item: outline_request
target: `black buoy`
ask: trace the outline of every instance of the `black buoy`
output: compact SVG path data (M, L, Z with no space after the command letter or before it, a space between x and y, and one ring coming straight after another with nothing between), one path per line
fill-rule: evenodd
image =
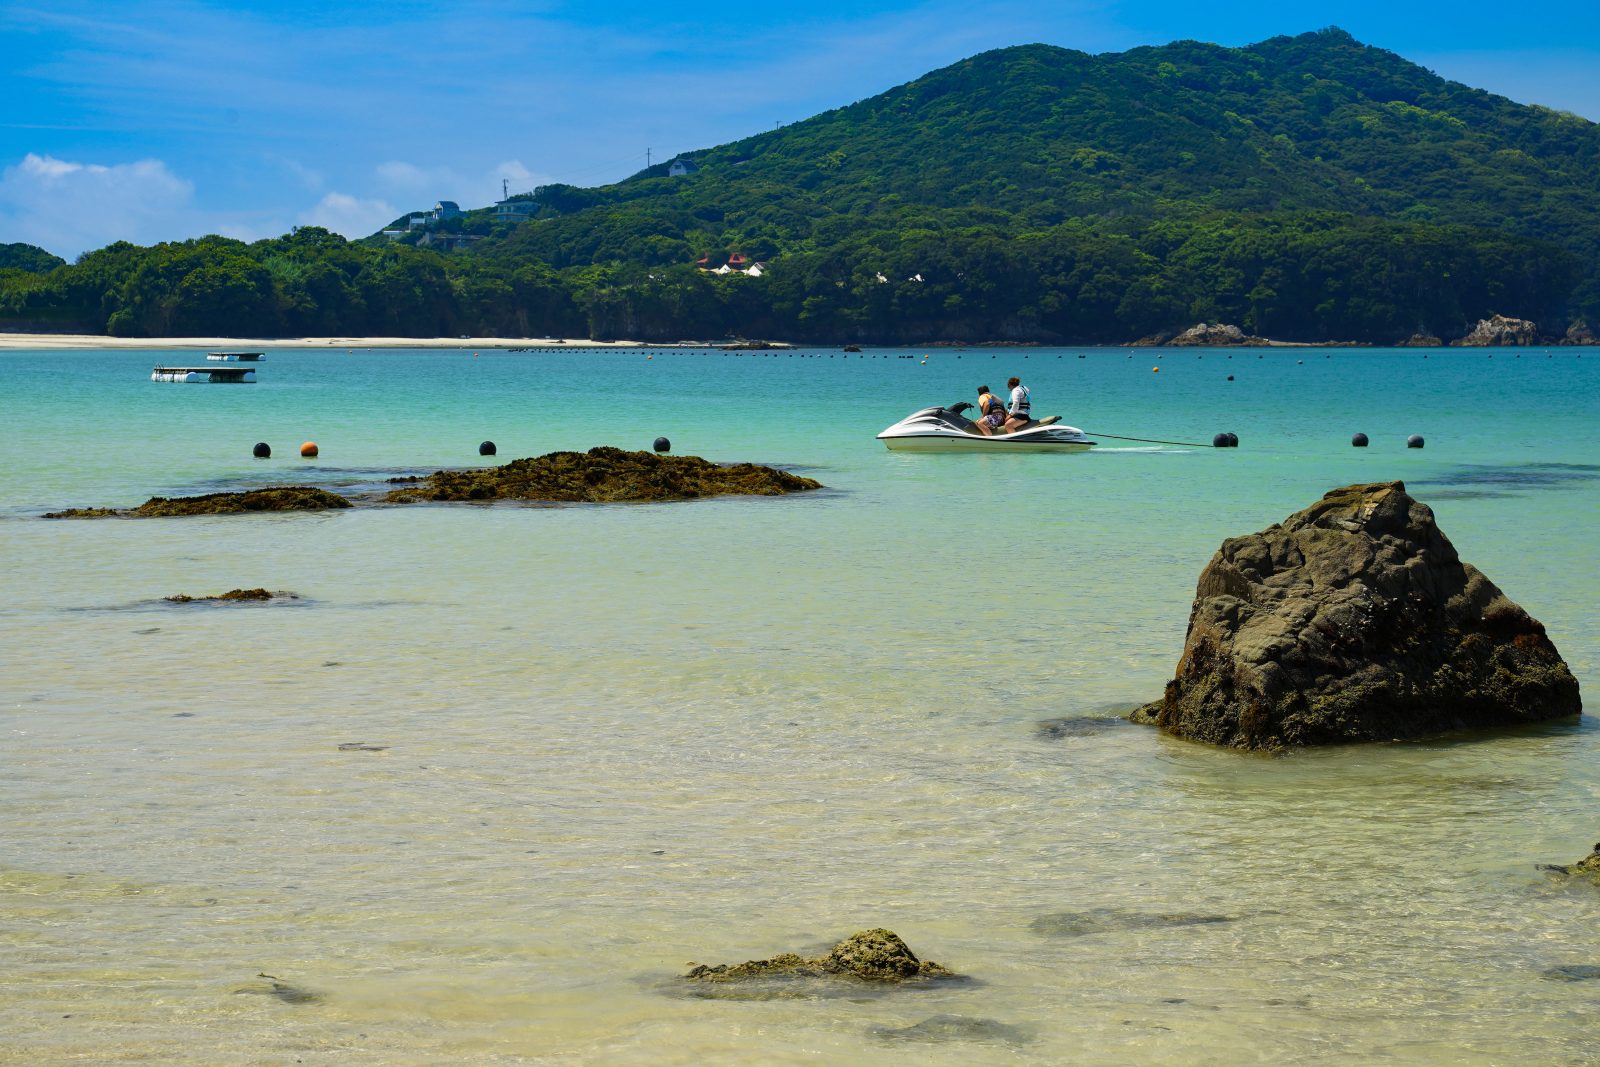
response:
M1227 433L1228 443L1228 447L1235 448L1239 446L1239 439L1236 433L1229 432Z
M1233 381L1235 380L1233 375L1228 375L1227 377L1227 381Z
M657 437L653 443L654 452L663 453L669 452L671 448L671 444L669 439L665 437Z
M266 442L258 442L253 447L252 453L255 458L271 458L271 448Z
M1229 447L1227 433L1220 432L1214 435L1212 443L1213 447L1218 448L1224 448Z
M1410 448L1420 449L1424 447L1425 442L1422 435L1413 434L1407 438L1407 447Z
M478 448L478 454L481 456L494 456L497 452L497 448L494 442L490 441L483 441Z
M1368 436L1364 433L1358 432L1352 436L1351 443L1353 447L1367 447L1369 442Z

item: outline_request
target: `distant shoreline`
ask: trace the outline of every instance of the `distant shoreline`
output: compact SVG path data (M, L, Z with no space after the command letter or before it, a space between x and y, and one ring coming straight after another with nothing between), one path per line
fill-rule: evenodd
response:
M541 339L482 337L430 338L362 336L310 337L263 339L255 338L202 337L135 338L74 334L0 332L0 350L60 350L93 349L158 350L169 349L212 350L375 348L418 349L486 348L491 349L591 349L698 348L729 345L728 341L690 343L649 344L635 341L593 341L585 339Z

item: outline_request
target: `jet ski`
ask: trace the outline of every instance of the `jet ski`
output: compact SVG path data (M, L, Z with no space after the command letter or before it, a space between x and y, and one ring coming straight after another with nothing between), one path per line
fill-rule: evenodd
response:
M1031 422L1013 433L983 435L963 413L973 407L970 403L962 402L953 405L927 408L917 411L876 435L890 450L944 452L1083 452L1097 444L1077 428L1060 424L1058 415Z

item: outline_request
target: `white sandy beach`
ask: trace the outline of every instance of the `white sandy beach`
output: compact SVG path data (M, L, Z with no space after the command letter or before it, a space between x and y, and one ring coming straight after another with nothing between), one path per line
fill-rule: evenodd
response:
M72 334L0 333L0 350L151 349L235 350L338 347L342 348L475 349L702 347L729 342L684 342L648 345L634 341L601 342L584 339L540 339L485 337L425 338L403 337L312 337L267 339L212 337L133 338Z

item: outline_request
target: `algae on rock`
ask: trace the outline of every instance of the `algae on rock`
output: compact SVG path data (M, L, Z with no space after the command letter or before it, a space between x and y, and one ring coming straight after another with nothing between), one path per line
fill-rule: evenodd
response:
M854 934L835 945L826 956L807 958L791 953L734 965L702 965L694 967L683 978L699 981L722 983L751 979L786 978L837 978L886 983L894 983L918 979L955 978L955 974L937 963L920 960L897 935L887 929L877 928Z
M383 499L389 503L518 500L561 502L609 502L686 500L719 495L774 495L820 488L820 482L764 466L748 463L720 465L695 456L673 456L601 446L585 452L559 452L516 460L501 466L463 471L438 471L418 484L390 491Z

